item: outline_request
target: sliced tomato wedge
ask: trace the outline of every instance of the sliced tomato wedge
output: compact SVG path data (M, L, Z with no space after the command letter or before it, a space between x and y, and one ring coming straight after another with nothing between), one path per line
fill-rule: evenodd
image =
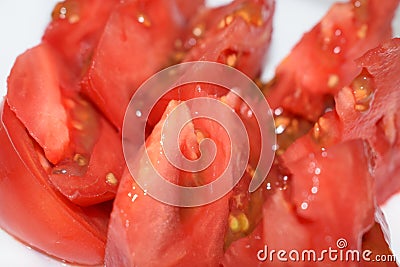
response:
M31 139L25 128L10 109L8 105L4 104L1 114L0 139L2 146L0 153L0 226L9 233L29 245L52 256L70 262L89 265L101 264L103 260L107 229L109 208L98 206L83 209L73 204L69 201L52 186L48 179L48 172L50 168L40 146Z
M259 75L262 69L264 61L264 55L268 49L270 44L272 32L272 20L275 8L275 2L270 0L236 0L230 4L215 8L206 8L199 10L198 14L191 19L189 25L175 48L174 57L176 62L185 62L201 60L221 63L234 67L254 79ZM186 100L204 95L214 95L218 97L226 95L228 91L226 88L219 87L209 84L199 83L197 87L192 85L186 86L181 86L171 91L162 98L154 109L149 121L150 130L160 119L163 111L171 100ZM190 71L187 75L191 75Z
M56 50L60 53L64 61L68 66L70 71L79 79L87 68L93 54L93 51L96 46L111 13L114 8L119 2L118 0L97 1L95 0L66 0L58 3L54 8L52 14L52 20L48 26L42 38L43 42L50 44Z
M400 127L397 104L400 96L397 89L400 82L398 75L400 68L399 62L400 58L400 38L395 38L373 49L357 60L357 64L362 70L349 86L344 87L337 95L335 99L336 105L336 110L327 113L322 117L318 121L300 144L289 148L283 157L291 161L307 154L307 146L329 147L333 144L349 140L361 138L367 141L372 149L373 161L372 168L376 182L376 190L378 203L382 203L393 194L400 190L398 175L400 160L397 152L400 145L397 132Z
M83 80L83 90L105 115L117 128L121 129L126 109L132 95L145 80L155 73L171 63L169 56L174 48L174 43L183 30L185 21L183 16L179 12L178 4L173 0L141 0L137 1L127 1L119 4L112 13L103 32L94 54L87 73ZM191 9L184 9L186 17Z
M210 9L205 9L201 12L191 21L191 25L182 42L183 61L203 60L217 62L229 65L238 69L253 79L260 74L264 61L264 57L271 41L272 29L272 19L275 6L275 2L271 0L237 0L228 5Z
M154 199L142 191L128 171L124 175L116 197L110 223L106 253L106 264L112 266L150 266L154 265L173 266L186 266L191 263L200 266L216 266L223 259L224 235L228 224L229 202L229 194L211 204L194 208L181 208L168 205ZM162 119L156 126L146 142L147 151L154 166L161 175L173 183L189 186L194 186L206 184L218 177L225 167L230 154L230 146L222 128L217 123L206 120L200 119L186 125L180 133L179 145L182 152L187 158L193 160L199 158L199 138L209 137L215 141L219 153L211 165L201 172L197 173L188 173L180 170L170 164L164 154L160 153L161 145L161 130L169 113L178 105L178 101L171 101L166 110ZM149 175L140 154L138 160L134 162L137 166L140 175ZM179 128L169 129L168 131L179 131Z
M377 46L384 41L391 38L391 23L399 0L382 1L376 0L353 0L346 3L335 3L324 17L310 32L306 33L299 42L277 68L275 77L271 83L263 89L272 108L282 108L286 111L315 122L324 112L326 108L331 108L331 99L343 86L348 85L361 69L353 61L362 55L367 51Z
M32 136L44 150L46 157L51 162L52 170L49 174L51 183L73 202L85 206L98 203L112 199L115 195L124 164L121 141L117 132L98 112L87 100L80 96L68 78L69 72L64 68L63 63L51 46L43 43L31 49L19 56L8 79L8 89L7 102ZM67 79L62 75L65 72Z
M308 153L294 161L280 162L287 166L286 184L277 184L269 180L264 192L266 201L264 202L262 223L248 236L233 242L225 253L222 266L237 266L236 263L240 263L244 266L264 266L272 264L276 266L326 266L330 261L326 254L324 261L318 260L303 261L289 258L289 252L295 250L301 252L312 248L316 253L316 257L320 258L322 250L330 248L337 249L337 239L345 239L348 245L345 249L362 249L361 242L365 233L375 224L374 214L375 208L373 189L373 179L369 171L370 151L362 140L355 140L336 145L324 150L318 148L308 147ZM279 261L276 252L285 249L287 261ZM336 261L335 266L348 266L348 262ZM381 250L388 249L387 243L383 241L380 245ZM300 146L303 138L292 146ZM376 235L382 234L381 229L377 228ZM271 255L271 250L275 250L275 254ZM366 248L368 241L362 246ZM380 253L377 249L373 253Z
M66 151L71 139L67 124L68 115L62 103L62 94L60 88L60 75L58 66L63 66L50 47L46 45L40 45L29 50L18 57L11 71L8 82L7 102L20 120L22 121L32 136L40 145L44 150L47 159L53 163L60 161Z
M376 178L376 190L378 203L382 203L392 195L400 190L400 181L399 177L400 169L400 156L398 152L400 148L400 140L399 136L400 122L399 108L400 94L399 90L400 80L398 73L400 73L400 38L395 38L368 52L364 56L357 60L357 65L363 69L350 85L343 88L336 97L336 111L343 127L341 139L346 140L357 138L362 138L369 141L374 154L374 175Z

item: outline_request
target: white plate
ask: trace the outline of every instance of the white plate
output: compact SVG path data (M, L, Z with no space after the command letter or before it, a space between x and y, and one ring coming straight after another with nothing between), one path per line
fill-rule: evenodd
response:
M51 11L57 0L1 0L0 5L0 97L6 94L6 78L16 57L27 49L38 43L47 23L50 19ZM310 29L323 15L334 1L330 0L304 0L300 1L286 0L277 0L277 6L273 41L264 77L272 77L274 68L300 38L304 32ZM43 267L54 266L67 266L63 264L28 248L0 230L0 266L39 266ZM399 260L400 258L400 214L398 210L400 206L400 194L393 198L383 207L391 228L392 246ZM400 12L397 12L396 22L394 23L396 36L400 36ZM228 0L208 0L212 5L230 1Z

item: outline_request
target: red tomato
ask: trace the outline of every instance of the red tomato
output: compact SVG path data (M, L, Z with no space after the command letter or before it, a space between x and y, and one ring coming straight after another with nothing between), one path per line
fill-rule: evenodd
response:
M288 253L292 250L300 251L314 249L319 257L322 250L330 247L337 248L336 243L339 238L344 238L348 243L348 249L361 249L360 241L364 234L374 224L374 213L375 207L373 195L373 180L369 172L369 152L362 141L351 141L346 143L342 143L325 150L309 147L308 153L294 161L285 161L281 164L287 165L287 182L284 187L271 182L266 191L266 199L263 210L263 223L249 236L232 243L225 254L223 266L235 266L235 262L240 262L244 266L293 266L325 266L330 263L327 256L323 262L301 261L295 262L291 261L283 262L278 260L276 253L271 257L271 250L277 251L283 249ZM334 266L349 266L347 262L338 262ZM305 137L296 142L293 146L300 146ZM264 262L257 260L258 253L262 259L266 257ZM285 153L290 153L297 150L292 150Z
M104 251L108 219L107 209L95 206L83 209L66 200L48 181L48 172L50 167L41 149L30 137L21 123L10 109L7 104L3 104L0 131L0 141L2 145L0 152L0 226L12 235L31 246L52 256L74 263L94 265L103 263Z
M291 161L297 158L307 155L307 147L312 146L328 147L336 143L359 138L367 140L372 149L373 157L372 169L376 180L376 189L378 203L382 203L393 194L400 190L400 183L396 177L399 172L400 164L400 158L397 152L400 146L396 129L400 128L400 121L397 116L398 110L397 104L399 101L400 95L397 89L400 82L397 74L400 69L400 39L396 38L372 50L356 61L358 66L363 69L350 85L341 89L335 99L336 105L336 110L327 113L319 119L307 136L298 145L290 147L283 157Z
M358 66L364 69L353 81L350 86L343 88L336 97L336 111L343 127L341 139L346 140L357 138L368 140L374 154L374 159L373 166L376 179L376 190L378 203L382 203L392 195L400 190L400 181L397 176L400 172L400 155L398 152L400 148L400 140L397 128L400 129L400 118L399 111L400 93L398 89L400 84L400 79L398 73L400 73L400 38L395 38L368 52L364 56L357 60Z
M353 61L372 48L391 37L391 22L399 0L382 1L378 0L359 1L353 0L347 3L336 3L325 16L311 31L307 33L277 68L275 77L271 85L265 88L265 93L270 104L273 109L281 107L285 110L301 116L314 122L324 113L325 109L330 107L329 100L339 89L350 83L353 78L360 70Z
M239 1L234 1L230 4L216 8L206 8L201 10L194 16L186 30L183 37L179 41L175 53L176 61L181 61L186 62L199 60L223 63L236 68L254 80L260 73L264 62L264 55L268 49L270 44L272 31L272 22L275 6L275 2L270 0L241 0ZM177 88L163 97L154 109L149 121L149 128L152 128L159 120L170 100L186 100L206 94L220 97L227 94L228 91L224 88L208 84L198 84L198 87L190 85Z
M119 2L118 0L96 1L98 0L65 0L56 5L52 13L52 20L45 32L42 41L49 44L62 55L63 59L68 66L70 71L74 73L79 78L83 75L92 57L93 51L96 46L111 12Z
M156 72L169 65L171 60L168 56L173 52L175 42L182 31L185 22L177 11L177 3L173 0L141 0L137 1L127 1L119 4L112 13L106 25L96 49L88 71L83 81L83 90L117 128L121 129L126 109L130 99L138 87L148 78ZM184 10L186 17L189 10Z
M51 47L45 43L31 49L19 56L8 79L8 90L7 101L13 110L28 130L30 134L44 150L46 157L52 164L52 171L49 176L51 183L73 202L85 206L102 202L113 198L116 192L118 181L122 174L124 162L120 137L116 131L96 110L88 101L78 95L72 84L65 78L70 72L63 68L63 64Z
M223 63L236 68L243 72L253 79L260 74L264 61L264 56L269 46L271 40L272 26L272 21L275 5L274 1L270 0L242 0L234 1L228 5L212 9L205 9L201 12L191 21L191 25L188 32L182 43L183 57L183 61L204 60Z
M53 163L59 162L67 150L71 139L67 124L68 119L68 115L62 103L62 94L60 88L60 74L58 66L63 66L49 46L45 45L39 45L29 50L18 57L11 71L8 81L7 101L11 108L26 127L32 136L44 150L47 159Z
M218 265L223 256L224 235L228 221L229 205L229 194L213 203L195 208L180 208L165 204L150 197L137 185L127 171L124 175L115 200L109 228L106 256L106 262L107 266L214 266ZM156 126L146 142L146 146L151 161L159 173L171 182L188 186L208 183L217 177L224 169L230 154L230 146L226 144L228 140L223 133L222 127L217 124L208 121L196 120L195 125L191 123L184 127L180 134L180 148L186 157L193 160L199 156L198 138L207 137L212 138L216 143L218 152L216 160L205 170L196 174L182 172L170 164L164 154L160 153L161 130L168 114L178 105L177 101L172 101L169 105L160 122ZM134 162L143 175L148 175L140 154L138 160ZM179 131L179 127L168 131Z

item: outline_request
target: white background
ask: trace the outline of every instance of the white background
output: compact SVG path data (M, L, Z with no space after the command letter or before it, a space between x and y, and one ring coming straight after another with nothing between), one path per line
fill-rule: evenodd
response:
M47 23L49 23L51 11L57 0L0 0L0 97L6 95L6 79L16 57L27 49L38 43ZM286 0L277 0L276 16L274 22L274 32L272 45L264 75L267 78L272 77L274 69L279 62L290 50L293 45L299 40L303 33L311 28L323 15L335 0L304 0L300 1ZM57 266L65 266L65 264L58 262L40 254L16 241L0 229L0 266L32 266L36 267ZM393 198L383 207L391 229L392 247L396 253L398 259L400 259L400 215L398 211L400 207L400 194ZM398 9L398 14L394 23L395 35L400 37L400 13ZM214 5L224 2L229 2L229 0L209 0L208 2Z

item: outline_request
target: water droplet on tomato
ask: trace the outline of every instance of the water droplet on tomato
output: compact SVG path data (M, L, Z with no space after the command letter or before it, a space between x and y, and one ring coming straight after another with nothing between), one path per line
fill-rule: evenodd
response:
M314 194L316 194L318 191L318 187L317 186L313 186L311 189L311 193Z
M151 26L151 22L149 18L144 14L143 13L139 13L137 16L137 21L141 24L147 27L150 27Z
M341 51L341 47L339 46L335 46L333 50L334 55L335 54L339 54Z
M136 110L136 113L135 113L138 118L139 118L143 115L142 114L141 110Z
M53 172L53 174L65 174L63 175L67 174L67 170L65 169L54 169Z
M308 207L308 203L307 202L303 202L301 205L301 209L306 210Z
M280 108L276 108L274 111L274 115L276 116L278 116L282 115L283 111L283 108L282 107L278 107Z
M272 184L268 182L266 185L266 189L269 190L273 189L272 188L271 185Z
M334 33L336 37L337 36L338 37L339 36L343 33L342 32L340 29L336 29Z

